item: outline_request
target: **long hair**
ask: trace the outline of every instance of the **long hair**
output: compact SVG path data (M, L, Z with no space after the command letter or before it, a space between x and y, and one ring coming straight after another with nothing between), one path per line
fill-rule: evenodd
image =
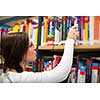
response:
M21 32L18 32L14 33L8 33L4 36L1 37L1 42L0 46L1 44L1 49L0 53L3 57L5 61L4 64L5 67L6 65L6 69L4 69L4 72L6 72L7 68L11 69L15 69L18 73L23 72L23 70L19 63L23 60L24 55L27 51L29 43L29 39L27 33Z

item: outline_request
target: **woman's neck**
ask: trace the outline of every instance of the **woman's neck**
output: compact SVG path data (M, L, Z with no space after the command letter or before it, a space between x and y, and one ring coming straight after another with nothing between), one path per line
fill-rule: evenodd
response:
M26 63L22 61L21 63L20 61L20 66L22 67L23 71L25 71Z

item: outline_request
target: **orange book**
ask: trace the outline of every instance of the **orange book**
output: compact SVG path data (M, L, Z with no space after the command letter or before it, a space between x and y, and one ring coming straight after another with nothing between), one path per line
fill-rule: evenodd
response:
M99 41L100 39L100 15L99 17Z
M47 41L48 33L48 17L46 16L44 20L45 24L44 25L45 28L44 33L44 45Z
M26 21L26 28L25 32L28 33L28 37L30 33L29 33L30 21L28 18Z
M99 16L94 16L94 40L99 40L100 39L99 36Z

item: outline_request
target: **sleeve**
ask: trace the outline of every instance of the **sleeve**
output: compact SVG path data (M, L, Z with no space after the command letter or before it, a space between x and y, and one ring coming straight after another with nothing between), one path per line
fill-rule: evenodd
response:
M21 75L20 79L18 79L17 83L18 81L21 82L37 82L46 83L53 82L51 83L56 82L60 82L66 79L71 69L72 65L73 58L74 44L74 40L72 39L67 39L65 44L64 51L62 58L60 62L53 70L41 72L34 73L32 72L24 72L19 75L19 76Z

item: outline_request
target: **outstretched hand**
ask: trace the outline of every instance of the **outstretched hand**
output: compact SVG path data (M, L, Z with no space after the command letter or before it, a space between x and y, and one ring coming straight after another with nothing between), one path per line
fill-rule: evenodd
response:
M75 42L79 37L79 32L77 26L72 26L69 31L68 34L67 39L74 39Z

